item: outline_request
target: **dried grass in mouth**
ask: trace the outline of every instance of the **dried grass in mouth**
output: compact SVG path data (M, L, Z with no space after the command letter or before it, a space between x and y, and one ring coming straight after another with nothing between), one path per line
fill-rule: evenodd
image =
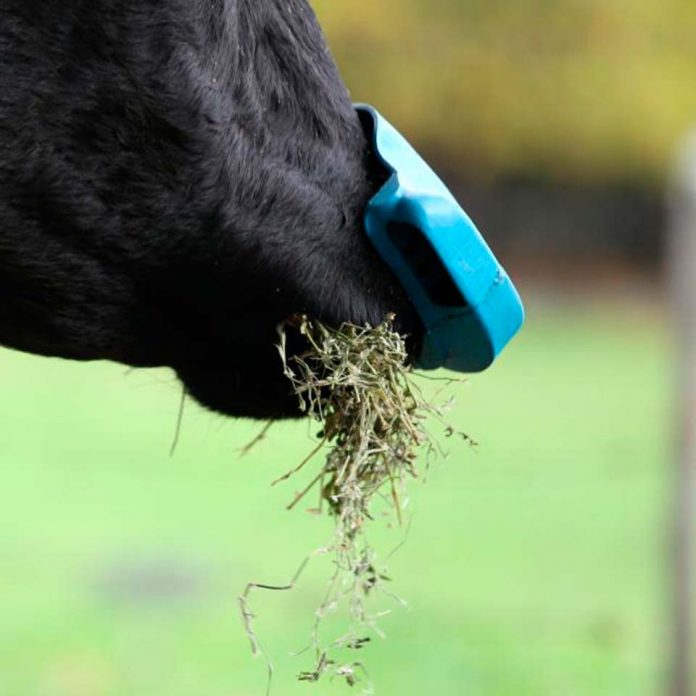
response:
M377 554L367 541L366 529L385 505L400 525L408 501L406 483L420 476L416 465L421 448L430 457L438 448L425 430L425 420L432 415L443 422L443 407L429 402L414 383L404 338L393 329L393 315L378 327L345 324L336 330L302 317L299 329L309 348L301 355L288 356L285 328L281 329L279 349L284 371L305 414L322 425L317 447L303 462L273 483L278 484L303 473L326 444L328 450L325 460L287 507L291 510L311 496L318 495L318 511L327 510L335 519L335 532L329 546L314 553L333 555L334 569L324 600L317 610L312 639L315 661L313 670L299 674L299 680L315 682L325 676L342 678L353 687L366 673L359 660L339 661L333 655L343 650L358 651L368 643L372 634L382 635L377 622L379 616L368 612L368 599L378 591L394 597L386 588L387 577ZM261 653L248 600L253 589L284 590L292 588L307 565L307 559L289 585L280 587L251 583L240 600L246 628L256 654ZM346 608L349 628L346 634L325 644L320 638L320 628L324 617ZM451 436L455 431L445 424L445 434ZM362 693L372 693L368 686Z
M419 409L419 400L410 383L404 339L392 329L392 317L378 328L362 327L346 324L336 331L305 319L299 329L311 347L304 355L287 359L285 340L281 340L280 351L286 375L300 401L300 408L323 426L320 438L333 446L322 468L307 489L319 484L321 499L336 517L338 527L346 541L354 540L370 517L370 503L376 494L388 487L397 517L401 511L400 495L406 479L418 477L415 465L418 448L426 439L422 429L423 414ZM301 494L290 506L296 505L305 494ZM295 474L295 469L280 480Z

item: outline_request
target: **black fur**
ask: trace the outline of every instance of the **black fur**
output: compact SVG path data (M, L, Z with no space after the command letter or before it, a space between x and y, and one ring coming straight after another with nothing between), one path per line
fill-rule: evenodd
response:
M344 320L375 323L394 310L407 331L417 331L417 322L406 297L367 241L361 226L362 211L382 180L348 96L310 7L302 0L0 0L0 343L26 351L80 360L109 359L136 366L173 366L195 399L227 414L265 418L297 415L274 348L276 326L291 314L304 312L334 324Z

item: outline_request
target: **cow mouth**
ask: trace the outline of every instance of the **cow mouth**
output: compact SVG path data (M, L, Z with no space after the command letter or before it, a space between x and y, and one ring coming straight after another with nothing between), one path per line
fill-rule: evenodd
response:
M285 345L285 353L292 362L292 357L306 354L310 346L302 330L304 315L292 312L280 325L270 323L264 336L246 340L243 335L222 345L217 344L196 356L188 357L174 366L177 375L184 385L187 393L204 407L227 416L266 420L301 418L304 414L297 397L293 392L292 384L285 373L279 345L282 339ZM412 365L420 351L422 340L422 332L405 333L396 316L394 328L405 338L409 361ZM327 323L328 327L339 328L342 323Z

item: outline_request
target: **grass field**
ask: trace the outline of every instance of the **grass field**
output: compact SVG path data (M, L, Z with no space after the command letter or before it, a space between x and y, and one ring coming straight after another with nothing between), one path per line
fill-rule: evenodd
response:
M363 655L378 693L385 696L622 696L661 693L666 661L666 554L664 540L669 489L669 347L660 313L621 305L578 305L532 312L524 334L495 368L461 388L453 420L481 443L476 452L456 443L449 460L433 468L427 485L413 488L414 520L405 546L389 561L394 590L410 602L383 621L389 640L374 642ZM251 658L238 616L236 598L248 580L286 582L306 553L329 539L328 522L283 508L304 479L271 490L269 482L302 459L311 447L306 423L278 425L248 458L240 460L237 452L258 430L258 425L221 419L188 403L177 453L169 458L180 393L167 372L132 372L115 365L79 365L0 352L0 693L4 696L246 696L265 694L264 664ZM277 666L274 695L355 693L338 684L298 685L295 674L311 666L308 658L287 656L303 646L328 566L317 563L293 593L254 596L259 630ZM394 531L382 542L389 549L402 537Z

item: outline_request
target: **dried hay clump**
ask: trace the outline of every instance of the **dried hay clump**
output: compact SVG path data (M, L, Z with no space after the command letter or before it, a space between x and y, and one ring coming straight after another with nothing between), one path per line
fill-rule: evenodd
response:
M393 330L392 318L376 328L344 324L338 331L304 319L300 329L311 349L303 355L288 360L283 339L280 348L285 371L299 399L302 410L323 425L320 444L329 443L333 445L320 472L310 486L320 484L321 497L336 517L339 530L345 542L354 540L370 517L370 504L374 496L388 487L397 517L401 514L401 494L405 480L418 475L414 466L418 447L427 439L422 431L423 412L409 378L404 338Z
M316 654L314 670L300 674L300 680L316 682L327 673L342 678L352 686L358 682L357 671L365 671L361 662L337 662L332 656L337 649L359 650L371 639L365 634L371 631L382 635L377 624L378 615L370 614L366 606L368 597L379 590L393 597L383 586L387 578L365 536L367 523L376 518L378 504L385 504L399 525L407 502L405 483L418 476L416 464L419 449L425 445L429 456L436 448L424 428L426 418L432 414L442 421L443 408L427 401L414 383L404 338L393 330L394 316L390 317L378 327L345 324L336 330L302 317L299 328L309 347L300 356L288 356L285 329L281 330L279 349L285 371L304 412L321 425L319 445L301 464L274 483L285 481L301 471L326 444L330 446L322 466L288 507L292 509L317 488L319 496L319 511L326 508L335 519L335 534L329 546L316 552L333 554L335 569L324 600L316 612L312 646ZM319 628L323 618L346 605L350 629L343 636L326 644L320 641ZM241 599L246 628L256 653L261 651L253 629L253 616L247 602L251 589L291 589L306 566L306 560L291 583L285 587L251 584ZM454 431L446 426L446 435L452 435Z

